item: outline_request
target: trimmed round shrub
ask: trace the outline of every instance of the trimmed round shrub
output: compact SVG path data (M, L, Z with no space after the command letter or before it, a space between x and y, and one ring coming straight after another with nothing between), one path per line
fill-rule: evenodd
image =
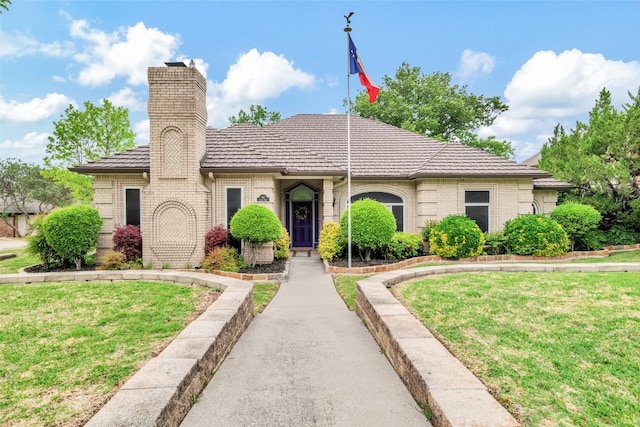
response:
M124 262L129 262L138 260L142 258L142 238L140 228L141 227L129 224L128 225L116 227L112 239L114 251L122 252L124 255Z
M286 228L282 227L282 236L274 241L274 259L287 259L290 254L290 237L288 232Z
M255 266L257 253L258 248L263 244L275 241L281 237L282 230L282 226L277 216L268 208L262 205L255 204L251 204L242 208L235 213L230 222L230 232L233 237L243 240L249 245L250 251L250 259L246 260L249 266Z
M418 233L396 232L392 236L391 240L384 250L384 255L386 259L402 260L418 256L422 253L423 248L422 235Z
M450 215L439 222L431 231L429 240L431 253L446 258L463 258L477 256L482 253L485 240L482 232L476 222L464 215Z
M205 256L210 252L217 247L224 246L228 246L229 242L229 233L227 229L221 224L219 224L206 233L205 238L205 243L204 248Z
M540 214L521 215L520 216L505 223L504 231L506 238L506 247L509 252L519 255L528 255L550 257L564 254L568 251L569 245L569 241L566 233L560 224L551 218Z
M75 263L77 270L81 268L83 258L90 251L95 249L99 233L103 223L97 210L88 206L82 205L74 205L55 210L46 217L43 223L42 229L47 242L60 257L71 263Z
M318 252L321 258L322 259L330 262L341 255L344 250L344 244L340 235L340 225L335 222L329 221L324 223L323 227L319 235Z
M235 248L220 246L218 246L208 253L202 262L202 268L210 270L217 270L234 272L238 272L240 268L239 256Z
M56 253L54 249L47 242L42 229L43 217L39 216L32 222L31 226L34 233L29 239L27 249L29 253L40 258L42 264L46 270L50 270L51 268L64 265L64 259Z
M372 252L387 245L390 241L396 229L396 222L392 212L380 202L367 198L356 201L351 206L351 238L352 244L359 250L361 259L365 261L370 261ZM342 215L340 221L340 231L342 239L348 243L348 209Z
M594 239L587 239L587 236L597 228L601 220L601 214L592 206L571 202L567 202L558 206L550 213L550 217L556 221L562 226L568 237L571 243L571 250L580 249L578 250L601 249L596 247L591 247Z

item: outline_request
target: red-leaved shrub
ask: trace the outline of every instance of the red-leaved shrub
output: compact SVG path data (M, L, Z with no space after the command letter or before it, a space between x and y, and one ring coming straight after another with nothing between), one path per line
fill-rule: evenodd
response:
M113 245L113 250L121 252L124 254L126 262L133 261L142 257L142 238L139 226L129 225L117 226L112 237Z
M229 242L229 234L228 230L224 228L222 224L216 226L208 232L205 236L205 244L204 248L205 256L209 254L214 249L218 247L227 246Z

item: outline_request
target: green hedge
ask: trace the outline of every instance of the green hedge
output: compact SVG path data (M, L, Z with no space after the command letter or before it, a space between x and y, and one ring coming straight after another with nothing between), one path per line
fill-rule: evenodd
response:
M560 224L551 218L540 214L523 215L516 218L505 223L504 231L506 238L506 247L509 252L519 255L548 256L555 256L564 254L568 251L569 245L569 241L566 233Z
M550 213L550 217L556 221L562 226L568 237L571 243L571 249L586 250L601 249L601 246L589 235L598 228L601 220L601 214L592 206L571 202L567 202L558 206Z
M451 215L445 218L432 228L429 241L430 245L430 253L446 258L463 258L477 256L482 253L485 240L482 232L476 223L465 215Z

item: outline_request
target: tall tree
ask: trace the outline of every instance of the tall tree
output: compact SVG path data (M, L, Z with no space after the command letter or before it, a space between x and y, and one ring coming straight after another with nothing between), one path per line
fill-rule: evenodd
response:
M251 105L248 113L241 109L237 116L233 116L229 117L229 120L232 125L243 123L251 123L260 126L281 120L281 116L279 112L270 112L264 107L260 105Z
M612 104L610 92L603 88L590 114L588 123L577 122L576 127L568 133L559 125L554 129L553 135L541 150L540 168L551 173L556 177L576 185L577 189L567 195L568 199L591 205L600 211L603 216L603 227L607 229L617 224L640 232L640 159L640 87L636 96L629 93L631 102L624 105L622 111L617 111Z
M134 140L135 135L130 126L128 111L125 107L116 107L108 100L104 99L103 104L97 106L88 101L84 103L84 110L80 110L71 105L66 109L60 120L54 123L54 131L46 148L47 156L43 159L49 169L45 172L46 176L62 184L71 191L76 199L83 202L90 202L93 196L92 179L67 170L68 167L78 165L136 147Z
M424 75L419 67L411 67L405 62L396 70L395 79L385 74L376 103L370 103L366 91L361 91L356 97L353 107L354 113L362 117L371 118L426 136L439 140L457 142L474 147L508 158L515 156L510 142L497 140L493 137L482 139L475 132L479 127L491 125L497 116L508 109L508 105L501 103L499 96L489 97L467 93L467 87L450 83L452 79L449 73L436 72L430 75Z
M33 213L40 214L49 212L53 208L70 204L75 200L65 187L42 175L42 169L38 166L28 164L16 159L10 159L4 160L0 159L0 215L3 221L19 235L21 234L17 226L8 220L10 213L16 213L23 214L27 220L27 224L30 225L29 214Z
M135 147L134 139L135 135L130 126L128 111L125 107L116 107L108 100L104 98L102 106L97 106L88 101L84 103L85 111L77 110L73 105L69 105L64 114L58 122L54 122L54 131L47 144L46 151L48 155L44 160L46 165L65 167L76 166L105 156L109 156Z

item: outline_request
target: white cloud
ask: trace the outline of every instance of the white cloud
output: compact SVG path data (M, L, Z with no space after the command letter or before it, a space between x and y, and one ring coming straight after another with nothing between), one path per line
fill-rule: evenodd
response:
M479 74L488 74L493 71L495 64L495 57L494 57L487 53L481 52L475 52L466 48L461 55L459 67L456 75L462 79L467 79Z
M146 93L142 92L134 92L130 87L125 87L119 91L109 96L108 99L117 107L124 107L132 111L144 111L146 106Z
M143 22L109 33L91 27L86 20L73 20L71 24L70 35L87 43L84 49L73 57L84 66L78 75L78 82L84 85L96 86L109 83L113 79L120 76L126 77L129 84L136 85L147 84L147 66L158 66L174 57L180 44L180 39L178 35L164 33L156 28L147 28Z
M40 133L33 132L26 134L22 140L5 140L0 143L0 153L2 153L2 157L9 158L17 158L26 163L41 164L44 156L49 135L48 133Z
M518 158L527 157L519 152L521 147L529 147L523 151L530 151L530 147L535 147L538 151L551 134L556 124L562 124L567 130L575 126L575 120L587 121L587 113L593 108L601 90L605 88L611 93L614 106L620 110L621 105L630 101L628 90L636 94L640 81L640 62L634 61L628 62L609 60L600 54L584 53L577 49L571 49L557 54L551 51L538 51L514 74L503 94L510 109L498 117L492 126L478 130L480 136L494 135L499 139L506 139L510 141L520 141L526 134L527 140L518 144Z
M57 93L51 93L46 95L44 99L39 98L35 98L27 102L22 103L12 100L6 101L0 95L0 121L4 122L19 123L36 122L40 120L45 119L63 110L70 104L75 104L72 99L64 95Z
M209 114L209 124L220 127L228 124L228 117L236 114L241 109L247 109L249 105L259 103L270 98L275 98L291 88L312 89L317 81L314 75L295 68L293 62L282 56L269 51L260 53L255 48L239 56L237 62L229 67L225 80L220 83L209 81L207 99Z
M145 145L149 143L150 124L148 119L141 121L134 124L133 129L136 135L135 140L137 145Z
M67 41L61 42L57 41L50 43L42 43L30 36L18 32L8 33L0 30L0 39L2 42L0 45L0 57L4 57L13 56L18 57L36 54L42 54L55 57L66 57L71 56L74 52L73 44Z

